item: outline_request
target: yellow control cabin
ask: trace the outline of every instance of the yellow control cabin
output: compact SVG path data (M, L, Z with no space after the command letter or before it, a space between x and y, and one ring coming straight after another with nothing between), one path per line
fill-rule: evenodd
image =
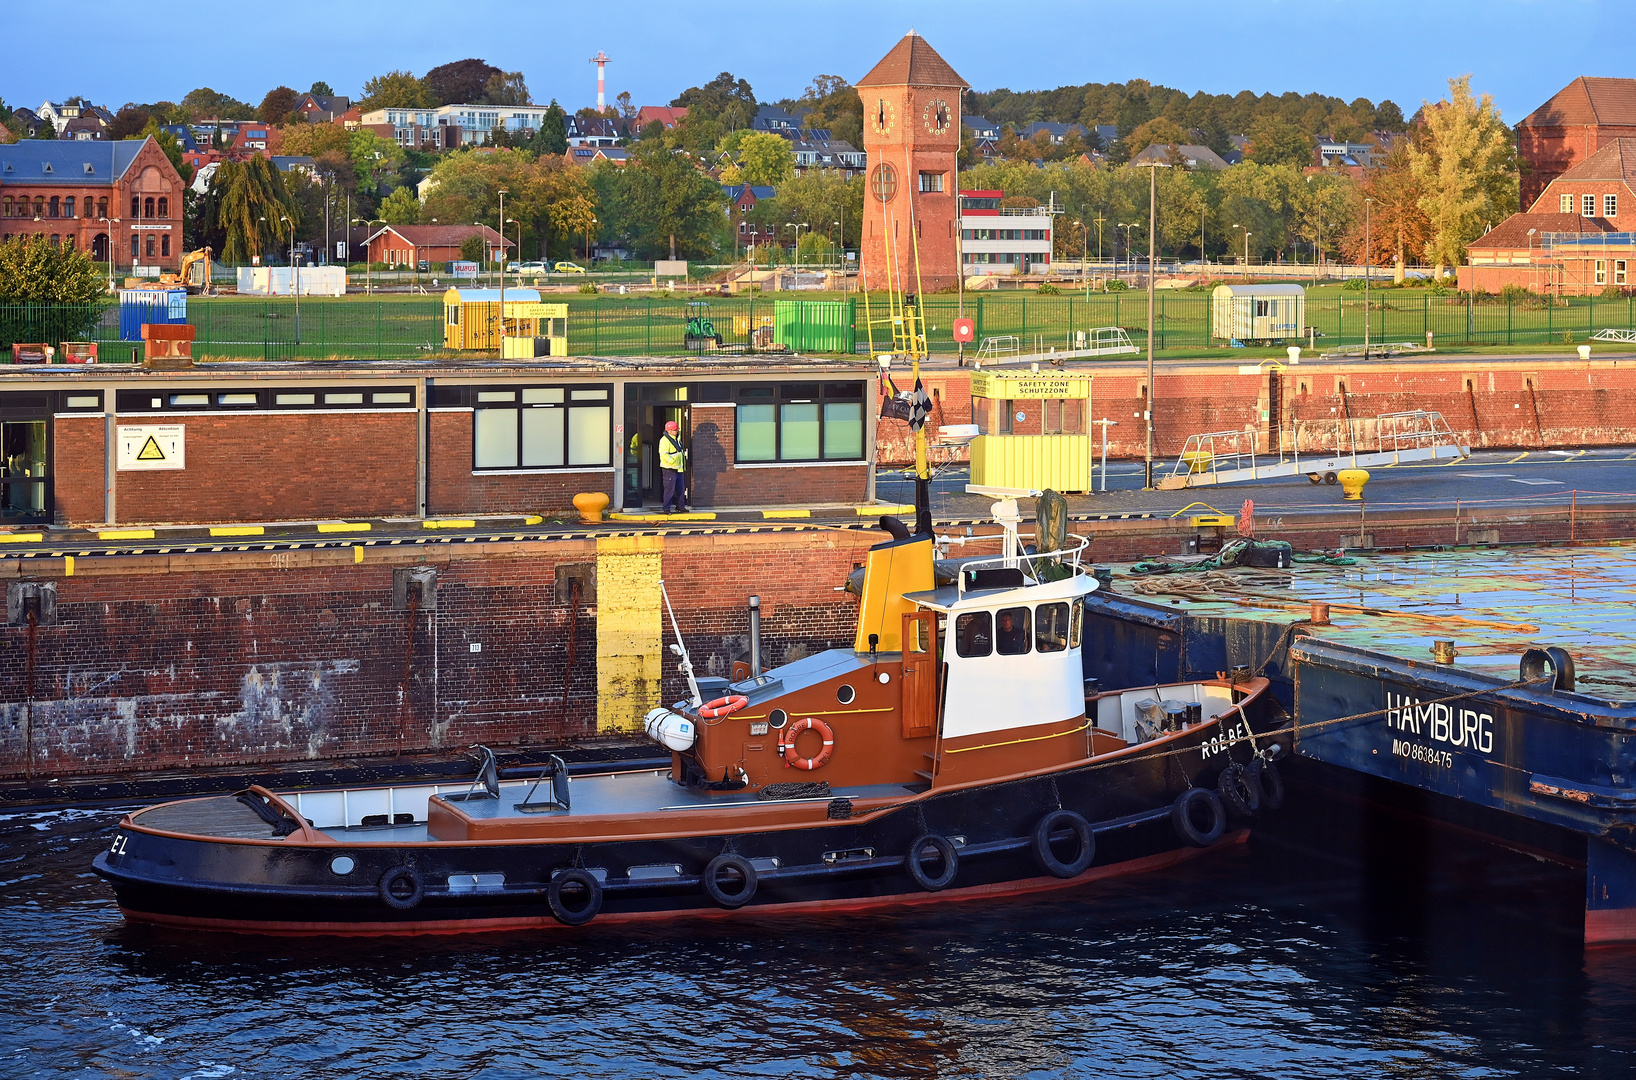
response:
M505 289L503 341L501 330L501 291L496 289L449 288L444 295L445 319L445 348L452 350L499 351L505 360L568 355L567 328L568 304L542 302L537 289Z
M972 407L979 434L970 444L971 482L977 486L1077 493L1092 491L1093 443L1091 419L1092 377L1023 370L981 371L971 375Z

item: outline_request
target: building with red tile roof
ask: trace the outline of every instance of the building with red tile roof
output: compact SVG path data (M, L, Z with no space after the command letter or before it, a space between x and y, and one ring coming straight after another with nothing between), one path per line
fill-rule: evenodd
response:
M490 261L496 261L501 251L516 246L487 225L416 225L412 226L386 226L370 236L368 241L369 261L413 268L423 262L430 265L462 259L461 244L472 236L482 237Z
M1636 137L1636 79L1580 76L1516 124L1521 177L1521 205L1530 206L1553 180L1589 157L1616 138Z

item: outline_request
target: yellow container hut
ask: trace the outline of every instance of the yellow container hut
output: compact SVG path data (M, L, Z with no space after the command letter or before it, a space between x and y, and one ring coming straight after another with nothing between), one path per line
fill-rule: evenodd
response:
M543 303L535 289L506 289L504 301L504 342L500 330L502 317L500 289L449 288L444 295L445 319L445 349L501 351L503 359L517 359L567 355L567 303Z
M973 412L980 434L970 443L971 483L977 486L1081 493L1092 491L1093 441L1091 430L1092 377L1024 371L977 371L970 376Z

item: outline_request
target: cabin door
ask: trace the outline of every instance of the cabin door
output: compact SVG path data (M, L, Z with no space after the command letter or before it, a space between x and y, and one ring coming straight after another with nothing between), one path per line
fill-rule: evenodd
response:
M906 738L930 737L936 732L939 670L936 639L936 613L932 611L917 611L903 614L901 699L902 735Z

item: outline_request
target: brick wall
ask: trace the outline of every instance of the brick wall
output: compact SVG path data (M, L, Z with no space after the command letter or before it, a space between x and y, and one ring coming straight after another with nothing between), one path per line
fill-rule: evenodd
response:
M867 496L868 465L791 464L768 467L734 465L736 451L733 407L709 403L694 403L691 420L691 479L690 502L696 506L725 507L862 502Z
M601 492L613 497L614 474L611 467L572 472L473 473L473 413L469 411L431 411L428 415L428 516L457 516L471 514L538 513L573 511L572 496L584 492Z
M116 476L116 504L119 523L260 521L413 515L416 511L416 418L413 412L189 416L178 419L186 428L186 469L118 472ZM67 442L60 420L55 458L59 462L88 454L79 444ZM99 417L94 441L95 470L101 477L102 442ZM102 520L99 497L90 518L63 517L69 521ZM80 424L72 434L83 437Z
M105 519L105 421L102 415L88 417L59 415L53 421L53 437L59 450L52 458L53 517L57 524L101 522Z
M596 560L592 541L553 541L418 549L365 549L365 562L354 563L354 550L224 553L144 558L81 558L67 578L60 559L27 567L56 579L59 623L35 629L0 626L0 777L47 776L341 758L434 749L458 752L475 743L505 746L557 744L597 732L596 608L571 609L556 588L556 566ZM762 596L765 662L778 664L851 640L855 604L835 590L878 532L820 532L662 538L664 578L699 673L727 675L733 660L747 657L747 596ZM435 611L392 610L393 566L435 567ZM684 685L666 655L665 699L682 697ZM563 695L570 625L576 654L565 705Z
M1285 442L1292 422L1336 418L1370 419L1385 413L1420 409L1441 412L1453 431L1476 449L1570 448L1636 443L1636 365L1610 360L1487 358L1457 361L1305 363L1278 374L1239 374L1225 367L1162 365L1157 374L1154 418L1156 454L1169 459L1180 453L1190 434L1257 428L1259 449L1271 447L1275 427ZM1109 433L1109 456L1134 459L1144 453L1145 372L1127 367L1102 369L1076 366L1075 374L1096 373L1089 418L1117 421ZM931 424L972 422L968 372L923 378L936 403L943 398L943 420L934 408ZM906 423L883 419L878 427L877 452L882 465L912 462L913 448ZM1015 426L1019 433L1038 432L1042 402L1028 401L1013 406L1027 418ZM1276 378L1281 399L1277 417L1272 417L1271 389Z

